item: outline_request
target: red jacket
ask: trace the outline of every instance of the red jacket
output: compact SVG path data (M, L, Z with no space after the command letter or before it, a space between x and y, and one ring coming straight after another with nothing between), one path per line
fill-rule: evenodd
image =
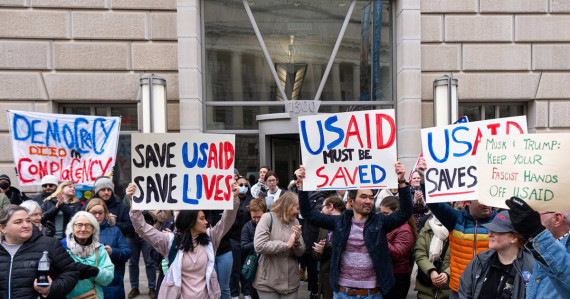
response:
M410 273L410 259L412 248L414 243L414 239L413 235L412 230L408 223L406 223L394 230L388 233L386 237L387 237L389 252L392 261L393 271L394 274L405 274Z

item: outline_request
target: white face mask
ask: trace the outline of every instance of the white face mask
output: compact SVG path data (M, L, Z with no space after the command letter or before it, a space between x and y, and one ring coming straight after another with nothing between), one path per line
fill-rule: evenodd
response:
M239 189L239 194L246 194L248 189L247 186L240 186Z

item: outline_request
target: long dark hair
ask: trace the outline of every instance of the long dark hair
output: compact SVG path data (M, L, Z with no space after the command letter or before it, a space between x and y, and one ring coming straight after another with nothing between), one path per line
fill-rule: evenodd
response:
M175 223L175 235L174 239L176 242L176 250L193 251L194 249L194 245L192 239L191 228L196 224L200 210L181 210L176 218ZM210 239L205 232L202 234L198 235L197 239L197 243L206 246L210 241Z
M395 211L399 209L399 199L393 196L388 196L382 199L381 206L382 206L387 208L394 212ZM411 228L414 239L414 241L417 240L418 236L417 227L416 225L414 216L412 216L408 219L408 223Z

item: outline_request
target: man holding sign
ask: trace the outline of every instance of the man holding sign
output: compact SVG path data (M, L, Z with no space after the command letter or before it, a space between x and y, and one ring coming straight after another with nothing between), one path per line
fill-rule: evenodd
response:
M335 293L335 297L339 295L346 296L365 296L369 298L380 298L391 290L395 283L385 234L404 224L412 216L412 205L410 192L405 177L405 167L398 162L394 165L399 189L400 209L390 215L376 214L372 212L374 205L374 197L371 189L353 189L348 192L348 203L352 206L352 210L346 210L343 214L336 216L319 213L311 209L308 197L308 192L303 190L305 175L305 169L302 165L296 172L299 186L299 203L302 216L307 221L333 231L332 252L330 267L330 283Z
M532 276L529 280L526 291L527 298L570 298L570 285L567 281L570 276L570 242L568 242L570 234L570 212L538 212L534 210L523 200L513 196L511 199L506 201L506 205L510 208L509 215L516 230L530 241L526 245L537 261L534 267Z

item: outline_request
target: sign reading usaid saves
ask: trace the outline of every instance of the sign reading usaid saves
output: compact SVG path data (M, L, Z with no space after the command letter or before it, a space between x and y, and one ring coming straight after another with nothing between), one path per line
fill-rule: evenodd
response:
M373 189L397 186L397 177L394 171L394 165L397 160L396 143L396 130L394 116L394 110L374 110L299 117L299 124L302 159L306 174L303 187L306 191L320 190L361 189Z
M557 134L551 133L549 134L532 134L516 136L488 136L481 139L481 147L478 159L479 201L490 206L506 208L505 199L515 196L527 201L530 206L539 211L565 211L570 212L570 203L567 199L570 188L570 175L567 160L570 155L570 133Z
M424 177L428 203L473 200L478 199L478 191L477 156L481 147L486 145L480 142L483 136L514 135L527 134L526 116L513 117L466 123L422 129L421 133L423 154L427 167Z
M43 113L8 110L13 154L20 185L40 185L42 178L46 175L53 175L61 181L72 181L76 184L92 186L96 178L100 176L108 176L114 167L120 128L120 117L107 117Z
M233 181L235 153L234 147L235 135L219 134L165 133L167 134L133 134L131 147L132 157L132 178L138 189L133 197L133 208L140 210L162 209L167 210L183 210L200 209L204 210L233 208L233 195L231 189L231 181Z

